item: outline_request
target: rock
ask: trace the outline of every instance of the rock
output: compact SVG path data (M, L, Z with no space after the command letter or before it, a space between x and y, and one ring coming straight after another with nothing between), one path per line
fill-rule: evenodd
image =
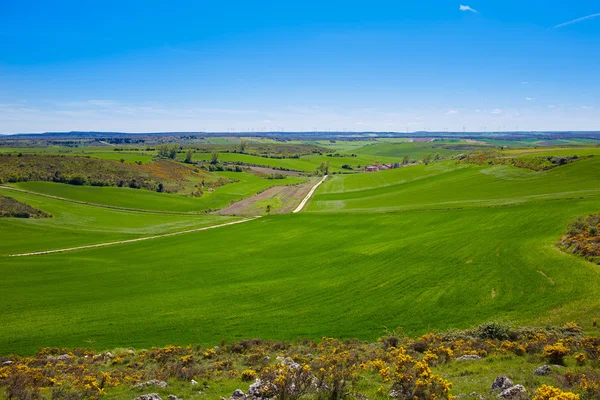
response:
M262 398L263 396L262 389L264 388L264 384L263 383L260 379L256 379L254 383L249 386L248 391L248 396L256 398Z
M4 366L5 366L9 365L13 363L13 361L8 360L10 361L5 361L1 364Z
M549 375L553 368L548 365L543 365L534 370L534 374L542 376Z
M477 355L472 354L468 354L457 358L458 361L464 361L477 360L481 359L481 357Z
M490 393L492 393L498 391L502 391L506 389L510 388L514 386L514 383L508 377L504 376L498 376L493 383L491 387Z
M191 385L194 386L194 385L198 385L198 382L193 379L191 381Z
M294 361L289 357L285 357L281 362L281 364L285 365L291 369L297 369L295 370L302 368L302 366L298 363Z
M127 352L127 354L133 356L135 355L135 351L132 349L128 349Z
M236 389L233 393L231 397L231 399L245 399L246 397L244 393L244 392L239 389Z
M68 360L70 359L70 355L68 354L64 354L57 356L55 359L59 361L63 361Z
M103 354L103 357L109 359L115 358L114 357L114 355L110 352L107 351L107 352Z
M181 400L178 397L172 394L169 394L168 397L169 400Z
M473 393L469 394L469 397L472 397L483 400L484 399L483 395L482 395L477 392L471 392Z
M144 382L138 383L133 386L136 388L141 388L151 386L157 386L161 388L166 388L167 386L167 382L154 379L155 380L151 380Z
M518 384L518 385L513 386L502 391L497 397L497 398L513 400L518 400L525 399L527 391L526 390L522 385Z
M162 400L160 396L156 393L152 393L150 394L141 395L133 400Z

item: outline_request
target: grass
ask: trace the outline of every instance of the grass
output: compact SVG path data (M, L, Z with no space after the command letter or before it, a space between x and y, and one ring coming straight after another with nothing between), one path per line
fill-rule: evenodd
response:
M596 296L600 272L594 265L557 250L553 245L570 219L599 209L600 201L591 199L574 201L557 201L498 208L379 214L300 214L267 217L240 225L128 245L45 256L3 260L0 290L7 305L0 308L0 352L30 353L40 346L83 346L86 340L94 340L99 348L201 343L214 344L224 337L230 340L253 337L281 339L328 336L374 339L387 327L401 326L409 334L428 330L471 326L495 315L519 321L531 320L558 307L564 307L563 318L579 310L569 306L586 298L585 317L600 310Z
M505 165L489 167L454 165L450 162L435 163L428 166L417 166L375 173L373 179L366 174L351 176L335 176L326 183L309 207L310 211L350 211L375 212L399 210L434 208L455 208L499 205L558 198L598 197L600 184L600 157L594 157L542 172L537 172ZM382 178L378 178L376 174L382 174Z
M272 186L294 184L304 182L305 178L289 176L284 179L271 180L261 178L251 173L217 172L213 175L233 179L238 181L218 187L213 191L205 190L203 196L198 198L185 196L178 194L159 193L147 190L139 190L127 188L109 187L78 187L71 185L46 182L21 182L13 185L18 188L54 196L80 201L98 204L137 209L182 212L199 212L211 209L217 209L225 207L234 202L251 196Z
M510 166L474 166L445 161L379 172L330 176L301 214L271 216L238 225L144 242L35 257L9 258L4 255L118 240L212 224L228 219L213 215L186 215L133 212L97 207L4 190L0 192L55 216L51 219L22 221L10 218L0 220L0 291L4 300L0 306L0 354L13 353L29 354L43 346L83 347L91 340L100 349L135 346L139 348L171 344L216 344L222 339L232 340L256 337L279 339L334 337L375 340L387 328L399 328L412 335L434 330L470 327L496 316L526 323L564 322L571 319L586 324L600 314L600 302L596 297L600 284L600 269L593 264L558 249L555 244L571 220L600 210L600 157L593 157L541 172ZM84 187L35 182L19 183L17 187L76 200L122 207L185 212L220 208L274 185L301 183L306 178L288 177L284 180L267 180L249 173L219 172L214 175L239 180L196 198L133 189ZM341 166L349 157L306 156L299 159L271 159L223 152L219 158L262 160L269 165L310 171L324 159ZM359 153L355 160L372 160L384 153L401 155L403 145L417 153L432 144L383 142L374 144L360 143L379 155ZM348 145L344 151L359 152L359 148ZM573 149L552 149L550 154ZM525 148L514 153L525 157Z
M173 232L231 221L231 217L211 215L179 215L132 212L89 206L22 193L0 188L0 195L9 196L52 215L52 218L32 219L0 218L0 257L10 254L57 249L84 245L122 240Z
M313 173L322 162L330 162L330 171L346 171L341 167L345 164L349 164L356 168L359 164L363 167L376 161L385 162L397 162L401 161L401 157L397 158L366 155L360 155L351 158L350 153L343 157L331 157L324 155L315 155L303 156L299 158L285 158L281 159L256 156L246 154L230 153L219 153L219 162L240 162L248 164L253 164L275 168L282 168ZM211 153L194 153L193 161L207 161L211 159Z

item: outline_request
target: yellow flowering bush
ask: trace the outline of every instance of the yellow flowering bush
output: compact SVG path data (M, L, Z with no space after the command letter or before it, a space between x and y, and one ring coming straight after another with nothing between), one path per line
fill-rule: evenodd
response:
M564 357L569 354L570 350L563 342L558 342L552 345L545 345L543 353L544 357L548 359L551 363L560 365L564 364Z
M560 389L551 386L544 385L536 390L536 395L532 400L580 400L580 395L569 392L565 392Z

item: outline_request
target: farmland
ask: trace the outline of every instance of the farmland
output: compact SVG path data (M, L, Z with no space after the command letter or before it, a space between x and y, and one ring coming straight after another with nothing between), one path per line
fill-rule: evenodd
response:
M140 349L172 344L213 346L223 339L230 341L258 338L288 341L300 338L318 339L324 336L374 341L393 328L412 338L435 330L466 329L496 318L520 324L562 324L572 320L587 328L600 313L600 267L556 245L572 220L600 212L600 149L591 146L545 148L515 147L496 149L498 157L582 156L571 162L542 171L511 165L461 163L458 154L489 151L487 145L465 150L466 143L417 143L384 140L376 142L312 142L331 151L326 154L307 154L294 158L272 158L233 152L220 152L218 163L211 163L212 153L193 152L191 164L184 163L180 153L174 161L152 157L141 171L149 171L157 182L166 178L155 171L189 171L189 179L176 194L126 187L80 185L34 180L4 183L0 194L48 214L51 218L0 218L1 292L5 301L0 309L0 354L32 354L42 347L93 347L98 350L131 347ZM44 255L13 257L9 255L135 239L239 221L241 215L262 217L234 225L144 241ZM342 163L400 162L405 155L419 162L404 167L370 173L342 169ZM329 161L330 174L300 214L288 213L318 179L314 169ZM254 165L302 171L304 175L273 176L270 169L231 171L226 167ZM431 152L440 153L442 159L427 163L420 161ZM193 195L201 179L206 181L201 195ZM441 368L449 376L456 372L450 367ZM155 169L156 162L169 166Z

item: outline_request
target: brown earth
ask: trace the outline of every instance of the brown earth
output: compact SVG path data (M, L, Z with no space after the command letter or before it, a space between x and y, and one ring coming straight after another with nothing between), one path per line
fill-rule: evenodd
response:
M305 183L293 186L278 186L272 187L252 197L237 202L226 208L220 210L216 212L217 214L230 215L259 215L264 213L262 207L255 206L257 202L277 197L282 200L284 205L280 208L273 208L271 214L279 214L288 213L292 211L308 193L314 185L314 180L310 180Z

